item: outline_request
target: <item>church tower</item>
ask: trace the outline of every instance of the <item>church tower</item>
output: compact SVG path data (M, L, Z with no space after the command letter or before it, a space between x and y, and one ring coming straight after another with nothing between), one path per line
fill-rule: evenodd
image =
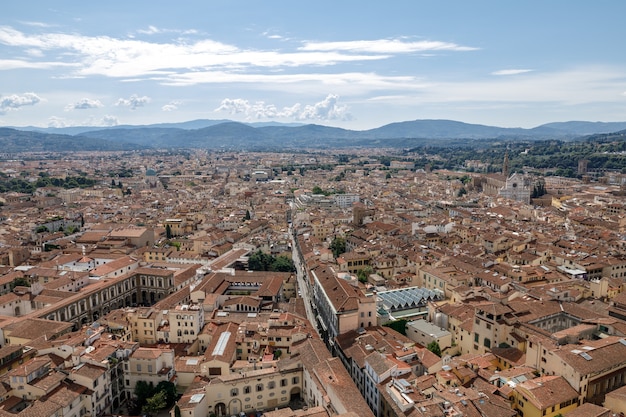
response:
M505 178L508 178L509 176L509 164L508 149L505 153L502 170L502 173Z

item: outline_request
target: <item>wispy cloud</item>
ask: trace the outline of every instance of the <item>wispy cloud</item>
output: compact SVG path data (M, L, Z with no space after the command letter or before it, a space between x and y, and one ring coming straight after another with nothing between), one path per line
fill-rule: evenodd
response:
M289 107L278 108L276 105L267 103L263 101L259 101L252 103L244 99L233 99L227 98L222 101L220 106L213 111L218 112L224 112L232 115L243 114L246 119L291 119L300 121L313 120L350 120L354 117L349 113L347 106L339 103L339 96L334 94L329 94L324 100L310 105L303 105L297 103Z
M143 107L151 101L150 97L146 96L139 96L135 94L129 97L128 99L124 98L119 98L115 105L119 107L129 107L132 111L139 107Z
M47 123L48 127L57 128L61 128L75 126L85 126L106 127L115 126L119 125L119 121L117 117L110 115L106 115L102 117L91 117L85 120L79 121L69 119L55 116L49 117Z
M264 50L245 48L205 38L192 41L178 38L168 42L158 42L128 38L123 39L106 36L87 36L63 33L28 34L7 26L0 26L0 44L42 54L53 52L62 57L71 55L76 68L65 76L81 77L102 76L129 79L156 77L163 82L172 81L178 76L189 72L202 73L227 72L234 75L258 72L264 70L288 70L299 68L305 73L316 67L337 65L342 63L363 62L388 59L397 54L430 51L469 51L475 48L445 42L431 41L410 42L401 39L339 42L308 42L299 48L288 50ZM10 62L15 67L29 68L40 64L49 67L55 65L69 65L65 62L51 63L35 63L35 61L14 60ZM150 26L138 32L144 34L166 33L170 30ZM271 37L279 36L267 33Z
M149 29L141 29L137 30L138 33L143 34L149 34L147 35L162 33L162 30L154 26L150 25L148 28Z
M19 21L20 24L33 27L46 28L51 28L57 26L55 25L43 22L33 21Z
M65 107L65 111L90 109L103 107L103 104L98 100L93 100L88 98L84 98L68 105Z
M7 96L0 96L0 114L4 114L8 111L12 110L16 110L22 107L27 106L31 106L35 105L40 102L41 102L41 98L37 94L33 93L24 93L23 95L19 95L15 94Z
M500 70L492 72L491 75L504 76L521 74L531 72L534 70L530 69L503 69L505 70Z
M49 69L57 67L75 68L79 65L68 63L60 62L38 61L29 61L21 59L0 59L0 70L25 69Z
M162 111L170 112L178 110L178 106L183 103L182 102L177 100L174 100L163 106L161 107Z
M378 40L366 40L346 41L324 42L308 42L303 46L297 49L304 51L338 51L362 53L392 54L422 52L433 51L473 51L479 49L474 47L464 46L449 42L433 41L407 41L403 39L380 39Z

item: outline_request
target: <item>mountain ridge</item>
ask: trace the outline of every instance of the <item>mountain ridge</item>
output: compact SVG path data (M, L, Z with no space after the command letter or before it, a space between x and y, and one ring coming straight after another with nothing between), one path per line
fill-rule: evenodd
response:
M272 122L268 123L250 124L226 120L199 119L180 123L162 123L154 125L128 125L91 128L85 127L36 129L1 128L0 138L6 149L29 151L54 149L54 142L80 150L117 150L163 148L249 149L254 150L285 148L295 149L309 147L337 148L348 147L409 147L435 143L442 145L454 143L458 146L462 141L475 140L572 140L588 135L612 133L626 129L626 122L591 122L577 121L549 123L532 128L506 128L441 119L423 119L392 123L368 130L352 130L316 124L284 124ZM15 143L19 136L31 149ZM43 147L37 140L51 142ZM65 134L61 132L78 132L73 134ZM14 138L12 143L6 138Z

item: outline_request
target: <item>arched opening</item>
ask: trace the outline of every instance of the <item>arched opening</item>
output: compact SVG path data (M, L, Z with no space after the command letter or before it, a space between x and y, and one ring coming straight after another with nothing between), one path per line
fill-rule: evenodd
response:
M221 403L217 403L215 407L215 413L217 417L226 415L226 407L224 403L220 402Z
M290 392L290 400L293 401L300 400L301 389L298 387L293 387Z
M237 415L241 410L242 412L242 404L240 399L236 398L230 401L229 406L229 414L233 415Z

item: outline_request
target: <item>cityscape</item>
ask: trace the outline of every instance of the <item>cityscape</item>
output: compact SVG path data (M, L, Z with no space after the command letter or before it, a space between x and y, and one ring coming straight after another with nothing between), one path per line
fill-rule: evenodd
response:
M31 183L30 192L6 191L1 194L0 367L2 416L49 416L160 415L201 417L242 415L287 416L607 416L626 411L623 395L626 369L625 212L626 173L606 169L600 177L581 159L574 177L532 175L512 169L508 151L497 165L468 160L465 170L431 169L429 163L397 149L289 152L212 151L189 149L69 153L27 153L0 162L3 187Z
M453 0L262 2L247 0L120 1L90 2L31 0L4 2L0 16L0 417L617 417L626 415L626 57L624 50L626 2Z

